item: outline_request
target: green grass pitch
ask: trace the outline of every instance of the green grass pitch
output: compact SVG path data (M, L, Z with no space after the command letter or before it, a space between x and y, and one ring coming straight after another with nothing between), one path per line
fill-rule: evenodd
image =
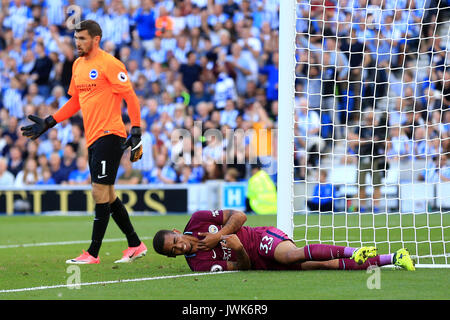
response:
M419 269L414 272L381 268L379 289L369 289L367 285L371 274L364 271L310 271L306 272L252 271L216 274L194 274L187 266L184 257L168 258L155 254L152 247L151 238L157 230L176 228L182 231L189 218L187 215L133 216L132 222L149 249L148 255L130 264L114 264L126 247L126 241L112 219L109 225L100 254L101 264L79 266L80 278L83 284L78 290L65 287L72 273L64 261L77 256L82 250L87 248L91 233L92 216L0 216L0 300L50 300L107 299L186 300L231 300L366 299L370 300L393 299L448 299L450 295L450 269ZM382 216L372 219L337 216L308 216L308 220L303 216L295 218L297 236L304 231L302 224L308 223L309 237L316 238L319 232L324 240L331 236L358 239L360 233L369 242L374 236L378 242L389 235L392 240L396 237L396 225L420 227L422 217L414 219ZM383 227L387 218L393 230L380 228L377 232L342 228L332 229L325 227L333 222L337 227L344 224L367 227L373 224ZM252 226L276 225L276 216L256 216L250 215L246 224ZM436 240L444 238L435 250L443 250L443 243L449 240L448 227L445 232L426 232ZM412 229L402 235L406 241L414 236L423 237ZM40 290L11 292L12 289L41 288ZM449 221L438 220L434 223L449 226ZM388 245L382 245L379 253L384 253ZM36 244L30 247L23 244Z

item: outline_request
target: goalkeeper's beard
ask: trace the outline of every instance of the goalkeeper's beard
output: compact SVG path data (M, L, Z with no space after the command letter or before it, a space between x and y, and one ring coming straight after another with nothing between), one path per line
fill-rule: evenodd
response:
M79 57L83 57L86 56L92 51L93 45L91 42L87 47L86 50L85 50L80 47L77 48L78 53Z

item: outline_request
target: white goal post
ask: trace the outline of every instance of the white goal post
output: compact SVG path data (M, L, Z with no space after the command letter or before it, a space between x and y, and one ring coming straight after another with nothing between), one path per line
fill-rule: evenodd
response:
M450 2L441 0L283 0L280 2L279 53L279 90L277 188L277 225L301 246L310 243L326 243L349 246L376 245L381 253L390 253L405 246L416 259L417 267L432 268L450 268Z
M293 129L294 123L295 89L295 29L296 23L295 8L296 0L280 1L279 48L279 103L278 126L278 139L277 182L277 226L292 238L294 225L293 222L293 213L294 209L293 202L294 151L294 133Z

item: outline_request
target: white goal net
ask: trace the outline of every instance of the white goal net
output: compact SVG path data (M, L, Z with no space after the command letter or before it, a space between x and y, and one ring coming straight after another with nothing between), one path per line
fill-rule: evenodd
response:
M376 245L380 252L392 252L406 246L421 266L449 266L450 242L450 4L444 0L282 0L280 4L280 96L278 170L278 225L300 243L318 242L352 246Z

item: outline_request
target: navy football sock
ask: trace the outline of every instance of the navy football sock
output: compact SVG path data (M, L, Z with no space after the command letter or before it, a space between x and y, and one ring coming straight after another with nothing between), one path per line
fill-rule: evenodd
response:
M95 209L95 215L92 234L92 241L90 246L88 250L87 250L92 256L97 257L108 225L110 213L110 207L109 203L103 203L101 204L96 204Z
M127 239L129 247L135 247L139 246L141 242L134 229L132 225L130 220L129 215L125 207L118 197L116 199L110 206L112 213L112 217L120 229L125 235Z

